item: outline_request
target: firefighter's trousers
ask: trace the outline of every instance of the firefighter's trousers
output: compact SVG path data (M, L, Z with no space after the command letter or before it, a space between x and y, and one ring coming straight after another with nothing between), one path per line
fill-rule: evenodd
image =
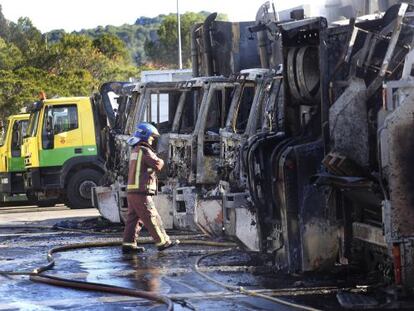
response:
M165 231L162 221L153 201L152 196L145 195L137 193L128 192L127 196L128 206L128 210L127 219L123 236L123 243L135 243L141 229L145 226L154 240L157 246L163 245L171 240Z

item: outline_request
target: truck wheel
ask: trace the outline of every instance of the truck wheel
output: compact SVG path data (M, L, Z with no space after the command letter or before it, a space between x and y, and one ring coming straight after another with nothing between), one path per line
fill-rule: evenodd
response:
M92 207L91 194L91 189L96 186L100 185L100 181L104 174L92 169L84 169L75 173L69 180L67 186L66 193L67 205L72 209L76 209Z

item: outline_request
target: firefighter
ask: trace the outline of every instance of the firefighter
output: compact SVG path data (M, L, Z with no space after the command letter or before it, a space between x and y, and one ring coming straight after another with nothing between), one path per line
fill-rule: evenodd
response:
M133 137L129 138L127 142L131 147L129 166L127 192L128 210L127 219L123 236L122 252L142 252L145 248L137 246L136 239L143 226L145 226L154 240L159 251L161 251L178 244L179 240L171 241L164 228L161 219L153 201L152 196L157 194L157 178L156 173L160 171L164 165L164 161L157 156L152 147L155 138L159 136L159 132L152 124L146 123L139 123Z

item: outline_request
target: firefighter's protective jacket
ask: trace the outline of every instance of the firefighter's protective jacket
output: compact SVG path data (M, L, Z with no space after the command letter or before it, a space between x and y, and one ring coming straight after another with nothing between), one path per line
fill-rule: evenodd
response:
M151 146L144 142L139 142L131 151L129 165L128 179L127 192L137 192L146 195L154 195L157 191L157 177L156 173L160 171L164 165L164 161L157 156Z

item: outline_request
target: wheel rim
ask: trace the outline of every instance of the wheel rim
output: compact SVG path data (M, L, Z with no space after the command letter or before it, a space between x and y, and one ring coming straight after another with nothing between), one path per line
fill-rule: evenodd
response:
M91 198L91 191L92 187L96 187L97 185L94 181L90 180L86 180L82 182L81 182L79 186L79 192L80 196L84 199L90 200Z

